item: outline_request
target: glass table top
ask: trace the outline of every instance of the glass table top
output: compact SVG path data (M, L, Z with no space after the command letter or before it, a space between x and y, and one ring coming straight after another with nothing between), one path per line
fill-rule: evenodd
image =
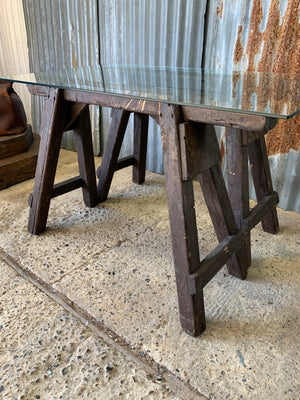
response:
M218 72L192 68L122 65L96 65L87 67L71 68L58 71L39 72L15 76L11 75L0 76L0 80L7 80L29 84L66 89L74 89L92 92L109 94L170 103L191 106L253 114L259 114L272 117L283 118L289 118L300 112L300 74L293 74L226 71Z

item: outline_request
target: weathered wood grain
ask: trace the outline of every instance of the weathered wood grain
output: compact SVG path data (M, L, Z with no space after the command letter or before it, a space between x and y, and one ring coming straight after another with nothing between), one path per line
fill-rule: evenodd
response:
M195 215L194 204L193 185L192 180L182 181L181 159L179 140L179 108L171 105L162 105L161 110L160 121L167 192L170 223L172 239L174 262L176 278L180 317L182 328L188 333L194 336L199 335L205 328L205 314L204 307L203 292L200 292L195 295L190 295L186 277L198 270L200 263L197 230Z
M92 140L92 134L90 121L89 106L85 105L81 110L80 106L76 111L79 113L76 113L77 119L73 122L72 126L74 130L74 135L78 161L80 176L83 181L82 191L84 202L87 207L95 207L99 202L98 198L95 168L94 156ZM72 114L72 121L75 118Z
M250 167L252 174L255 189L258 203L266 196L270 195L274 192L273 187L269 164L264 135L255 141L249 144L249 155ZM275 234L279 229L279 225L276 207L275 204L272 209L265 213L265 216L261 219L262 226L264 231Z
M120 152L121 147L130 115L129 111L124 111L120 109L114 109L110 128L108 137L105 148L101 165L97 173L99 179L98 184L98 195L101 203L107 199L107 198L110 187L112 181L113 175L117 168L117 163Z
M243 246L244 242L244 236L242 231L239 231L238 233L232 236L228 236L206 257L202 260L198 270L193 274L192 274L187 277L190 294L192 295L202 291L207 284L215 275L222 267L226 263L227 263L234 254Z
M204 124L190 122L186 122L179 125L179 129L180 145L183 180L187 180L193 178L214 165L220 162L221 158L216 136L210 132L207 132Z
M244 114L236 112L202 108L198 107L182 106L182 113L185 120L193 121L210 124L223 126L231 128L244 129L255 131L261 131L266 128L267 118L263 116L257 115L248 114Z
M50 205L50 201L52 197L52 191L59 153L67 109L62 97L62 91L55 89L51 89L49 98L46 103L42 116L42 121L40 133L41 137L40 149L37 164L35 180L28 224L28 229L30 233L39 234L45 230Z
M135 161L133 167L133 172L132 179L134 183L138 184L142 184L145 180L146 162L147 148L148 136L148 132L149 116L144 114L134 113L134 149L133 154Z
M226 142L227 164L227 173L228 193L238 228L242 228L242 221L248 218L249 214L249 189L248 166L248 146L243 145L243 132L241 129L231 128L226 128ZM243 248L245 252L246 259L249 267L251 264L251 256L250 231L245 232L245 244Z

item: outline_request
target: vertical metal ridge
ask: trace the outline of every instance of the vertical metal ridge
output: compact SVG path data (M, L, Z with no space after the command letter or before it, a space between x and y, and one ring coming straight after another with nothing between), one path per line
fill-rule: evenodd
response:
M188 0L174 0L170 1L154 0L149 1L145 0L138 1L134 0L119 1L109 0L99 0L100 9L99 22L101 45L101 60L103 64L119 64L158 65L197 67L201 67L202 59L204 24L204 17L206 9L206 1ZM147 158L147 170L163 173L163 167L159 127L150 118ZM122 156L127 155L132 152L132 121L130 120L122 149ZM104 110L102 114L102 130L105 142L108 133L109 121L109 114ZM154 87L159 84L154 77L141 76L142 79L152 79Z
M70 66L77 67L88 65L96 65L99 61L99 33L98 4L96 0L50 0L47 2L42 2L38 0L23 0L24 12L28 37L30 70L35 71L59 70ZM95 154L100 154L99 125L99 111L98 107L90 107L94 147ZM34 129L38 131L40 125L41 113L44 101L38 97L32 100L32 115ZM65 133L62 146L71 149L75 149L75 145L72 133Z

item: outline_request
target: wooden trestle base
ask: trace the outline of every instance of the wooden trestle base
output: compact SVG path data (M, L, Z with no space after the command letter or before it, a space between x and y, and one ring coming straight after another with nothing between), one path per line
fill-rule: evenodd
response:
M273 190L264 138L264 134L274 125L274 121L266 117L188 107L87 92L53 89L31 86L30 92L48 97L43 113L41 131L41 142L33 193L30 197L30 212L28 228L31 233L38 234L45 230L51 198L82 186L85 205L92 207L107 199L114 172L128 166L133 165L133 181L139 184L145 181L145 171L149 115L160 124L161 131L167 194L180 317L182 328L191 335L198 336L205 328L205 316L203 288L226 263L229 273L244 280L251 262L250 231L260 220L264 230L271 233L279 231L276 207L278 196ZM199 252L197 227L194 205L193 178L198 178L220 244L210 254L201 260ZM112 107L112 121L101 165L97 172L99 180L97 187L96 182L88 104ZM54 179L63 131L74 129L78 156L80 176L54 186ZM220 153L213 124L226 126L226 141L228 181L227 191L220 166ZM132 156L119 160L119 154L131 111L134 113L134 151ZM253 209L249 211L248 158L250 162L258 203Z

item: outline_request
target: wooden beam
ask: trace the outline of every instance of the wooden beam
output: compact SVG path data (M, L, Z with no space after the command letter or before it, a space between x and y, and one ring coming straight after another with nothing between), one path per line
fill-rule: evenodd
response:
M133 166L135 162L135 158L132 156L128 156L123 158L122 158L118 160L116 164L115 171L117 171L130 166Z
M216 136L207 131L209 128L203 124L186 122L179 125L179 132L181 156L182 174L183 181L194 178L202 172L212 167L220 161L220 154Z
M75 177L54 185L53 187L52 194L52 198L59 196L82 187L84 184L84 182L80 176Z
M222 110L204 108L187 106L182 106L182 112L184 120L194 121L233 128L250 130L253 131L260 131L265 130L267 122L267 118L263 116L258 115L246 114L241 113Z
M244 235L242 231L240 231L236 234L231 236L226 237L204 260L202 260L198 269L195 273L187 276L189 291L190 295L194 295L201 292L206 285L214 276L241 247L244 243Z
M265 196L261 201L259 201L257 205L251 210L248 218L248 222L249 230L253 229L264 217L266 215L270 213L274 208L279 201L278 195L277 192L273 192L273 194ZM275 232L270 232L273 233Z

